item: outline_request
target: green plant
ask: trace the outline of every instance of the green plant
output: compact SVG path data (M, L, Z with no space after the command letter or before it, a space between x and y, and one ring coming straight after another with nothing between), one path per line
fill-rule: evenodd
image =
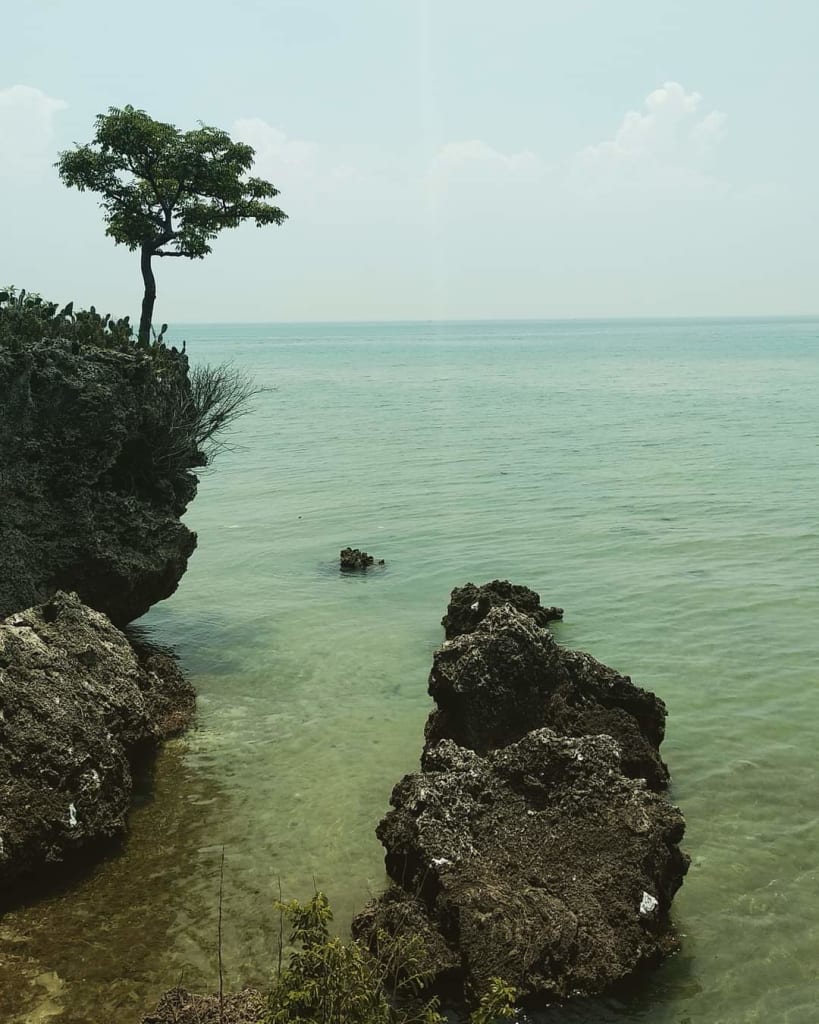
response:
M39 294L9 286L0 291L0 342L14 347L23 342L62 340L112 349L125 350L136 346L133 330L128 317L116 319L109 314L99 315L93 306L88 310L75 310L73 301L63 306L44 300ZM156 344L160 345L162 338L160 334Z
M470 1018L470 1024L494 1024L498 1021L513 1018L515 1014L515 1001L517 997L517 992L513 987L508 985L500 978L493 978L487 991L483 994L479 1006L472 1014Z
M281 967L281 940L279 952L279 969L269 996L266 1024L446 1024L439 1010L437 999L423 996L431 977L423 965L427 960L421 938L389 942L390 956L386 962L375 958L359 944L330 936L329 926L333 916L327 897L317 891L305 905L297 901L277 902L278 911L290 922L290 943L294 948L286 967ZM494 978L470 1019L471 1024L490 1024L514 1016L515 990Z
M155 120L145 112L128 105L97 116L94 141L62 153L56 165L62 181L70 187L99 193L109 236L132 251L139 250L144 290L138 337L140 346L149 346L156 287L152 266L153 257L182 257L199 260L212 251L210 243L220 231L251 220L258 226L283 223L287 214L267 201L279 193L268 181L247 176L255 155L251 146L232 141L228 133L200 123L200 128L183 132L173 125Z
M0 290L0 346L15 352L39 347L70 346L78 356L88 347L125 353L132 361L146 394L116 464L109 470L107 483L116 490L131 494L148 492L169 480L180 496L180 508L187 503L191 469L209 465L217 454L227 447L225 429L248 410L250 401L260 390L244 372L230 364L190 366L187 356L164 343L166 324L148 348L139 347L128 319L98 314L93 306L89 310L75 309L72 301L63 306L45 300L38 294L10 286ZM9 408L0 410L0 434L11 413ZM25 415L21 406L16 413L18 420ZM24 388L19 400L25 404Z
M385 968L359 945L330 936L329 929L332 913L326 896L319 891L304 905L294 900L276 905L290 923L290 942L295 948L290 956L288 965L280 970L269 996L268 1024L443 1024L444 1018L438 1013L436 1000L421 1001L418 997L425 980L415 968L422 952L409 943L402 951L402 974L395 992L388 998L385 983Z

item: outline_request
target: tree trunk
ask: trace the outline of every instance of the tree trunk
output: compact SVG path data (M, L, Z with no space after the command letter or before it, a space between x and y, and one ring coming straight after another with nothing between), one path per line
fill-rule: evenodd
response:
M138 337L140 347L148 348L150 344L150 335L153 312L156 296L156 289L155 280L151 265L151 261L153 254L153 248L147 244L143 244L141 251L141 270L144 283L144 291Z

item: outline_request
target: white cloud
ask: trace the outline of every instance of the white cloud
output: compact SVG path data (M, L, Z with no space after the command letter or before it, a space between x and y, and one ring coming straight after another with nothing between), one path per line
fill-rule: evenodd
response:
M541 161L530 151L506 154L495 149L482 140L450 141L438 151L431 162L428 176L431 183L441 184L511 180L523 181L535 179L541 171Z
M726 118L718 111L702 112L703 98L698 92L687 92L678 82L668 82L645 97L644 110L627 112L613 138L583 148L572 163L574 184L584 191L603 192L624 189L682 197L720 189L719 184L706 170L707 162L721 139Z
M64 101L51 97L39 89L21 85L0 89L0 177L39 176L53 162L57 155L53 148L55 116L68 106Z
M283 182L287 184L315 171L319 148L315 143L290 138L282 131L260 118L242 118L233 123L231 134L234 138L252 146L256 152L253 173L270 180L278 186Z

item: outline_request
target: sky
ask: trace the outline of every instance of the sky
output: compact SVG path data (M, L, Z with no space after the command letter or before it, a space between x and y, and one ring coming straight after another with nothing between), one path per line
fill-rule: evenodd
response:
M12 283L52 298L137 317L142 292L137 256L107 238L95 196L64 188L52 167L60 151L91 139L96 114L129 103L186 130L201 121L227 130L256 149L255 173L276 184L288 222L262 229L249 225L221 234L205 261L157 261L157 320L168 322L817 315L819 191L819 4L812 0L325 0L142 1L137 5L98 0L0 0L4 41L0 75L0 284Z

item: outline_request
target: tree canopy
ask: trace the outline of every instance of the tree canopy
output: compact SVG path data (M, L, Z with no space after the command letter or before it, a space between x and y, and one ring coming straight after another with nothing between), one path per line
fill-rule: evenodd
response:
M219 232L251 220L259 227L286 221L286 213L268 201L280 193L270 182L248 175L255 153L251 146L231 140L227 132L200 123L199 128L184 132L174 125L154 120L146 112L127 105L97 116L93 142L61 153L57 165L61 179L68 186L99 193L105 214L106 232L117 243L141 252L141 266L145 289L139 333L140 343L147 344L156 292L150 259L169 256L199 259L211 252L211 243Z

